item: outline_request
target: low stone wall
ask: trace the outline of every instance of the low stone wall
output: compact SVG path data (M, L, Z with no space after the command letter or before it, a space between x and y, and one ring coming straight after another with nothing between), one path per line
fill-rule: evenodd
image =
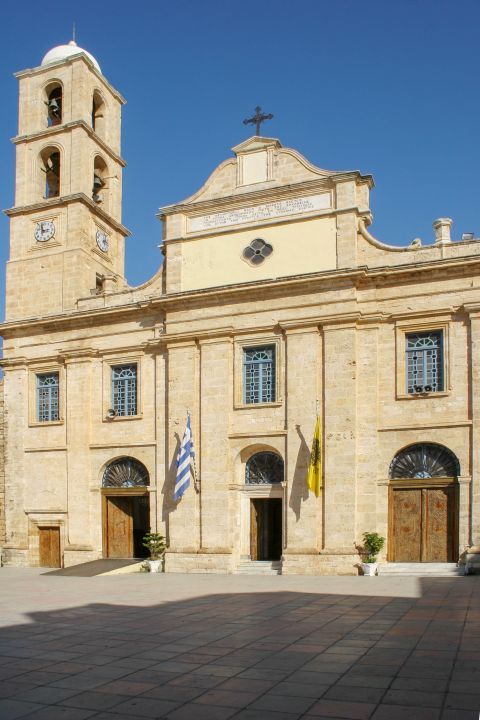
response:
M282 567L282 575L308 575L337 576L341 575L354 576L359 575L358 566L360 561L358 554L345 554L332 553L332 554L303 555L288 554L284 556Z
M232 555L228 554L211 553L200 553L196 554L186 553L167 552L165 558L165 572L170 573L207 573L228 574L233 572L232 559Z

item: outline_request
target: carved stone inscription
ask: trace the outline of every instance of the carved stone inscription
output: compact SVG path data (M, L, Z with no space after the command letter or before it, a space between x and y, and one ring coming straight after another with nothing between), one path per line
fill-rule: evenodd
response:
M290 199L223 212L200 216L188 219L188 232L197 232L226 226L252 222L318 210L328 209L331 205L330 193L323 193L306 197Z

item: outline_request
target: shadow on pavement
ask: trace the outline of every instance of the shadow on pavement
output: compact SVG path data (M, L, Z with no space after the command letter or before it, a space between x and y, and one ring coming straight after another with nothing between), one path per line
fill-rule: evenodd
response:
M29 622L0 629L0 719L5 720L16 718L81 720L86 717L101 720L152 718L175 720L284 720L334 718L388 720L479 719L480 699L480 578L434 578L420 581L421 597L407 597L312 593L288 591L220 593L144 606L143 599L132 600L136 587L132 579L128 604L92 603L68 608L28 612ZM48 605L58 579L47 587L43 576L42 590L31 604ZM125 585L111 584L112 594Z

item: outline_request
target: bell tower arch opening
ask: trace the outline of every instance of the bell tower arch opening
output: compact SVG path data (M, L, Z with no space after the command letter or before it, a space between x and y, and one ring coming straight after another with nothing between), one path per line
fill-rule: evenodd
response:
M61 184L61 153L59 148L54 146L48 146L41 151L40 156L40 176L39 174L41 191L40 196L45 199L55 198L60 196Z
M50 127L60 125L62 121L63 91L61 83L55 81L49 84L45 89L46 100L44 100L47 110L47 126Z
M96 204L104 203L105 198L106 182L108 175L108 171L106 162L100 155L96 155L94 161L93 181L92 192L92 199Z
M100 138L105 139L106 115L106 106L104 98L100 91L96 89L93 94L92 105L92 128Z

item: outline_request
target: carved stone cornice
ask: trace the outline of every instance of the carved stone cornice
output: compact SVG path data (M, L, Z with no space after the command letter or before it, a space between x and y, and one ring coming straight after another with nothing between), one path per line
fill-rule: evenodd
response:
M438 269L447 276L455 276L466 271L471 272L480 270L480 256L470 256L465 258L445 259L398 267L370 268L365 267L327 271L226 285L153 296L148 298L142 297L135 301L135 290L118 292L125 295L126 302L121 305L84 310L72 310L49 316L24 318L0 324L0 333L6 338L10 333L30 331L33 327L59 330L70 326L77 327L86 325L110 323L144 313L146 306L152 311L165 313L172 310L200 307L207 305L212 306L245 301L260 292L265 299L277 295L304 293L306 288L310 294L319 293L326 288L331 289L340 287L361 288L375 284L381 276L387 284L397 284L401 278L421 281L424 277L430 282L432 271ZM371 315L340 313L319 317L319 323L335 322L344 318L353 322L380 322L388 320L390 315L375 313ZM147 288L142 285L142 294ZM311 317L307 322L316 322ZM352 297L352 304L357 301Z
M89 361L93 358L98 357L99 351L95 349L91 348L81 348L79 349L59 350L58 357L65 365Z
M126 104L126 101L119 91L114 88L108 81L104 75L99 71L89 57L79 48L79 52L68 57L60 59L45 66L41 65L34 68L28 68L14 73L14 77L21 79L28 76L51 72L52 68L60 66L69 65L79 61L85 63L92 72L96 75L98 79L122 105Z
M12 139L12 143L16 145L22 143L44 138L50 138L59 135L64 135L65 131L71 131L77 128L81 128L114 160L119 163L122 167L126 167L126 161L101 139L91 126L88 125L84 120L80 119L42 129L35 132L17 136Z
M52 208L58 208L73 202L80 202L87 206L91 212L99 217L110 225L125 237L129 237L131 233L124 225L118 222L110 215L104 211L95 203L83 193L72 194L49 199L45 199L39 202L21 206L16 206L2 211L9 217L13 217Z

